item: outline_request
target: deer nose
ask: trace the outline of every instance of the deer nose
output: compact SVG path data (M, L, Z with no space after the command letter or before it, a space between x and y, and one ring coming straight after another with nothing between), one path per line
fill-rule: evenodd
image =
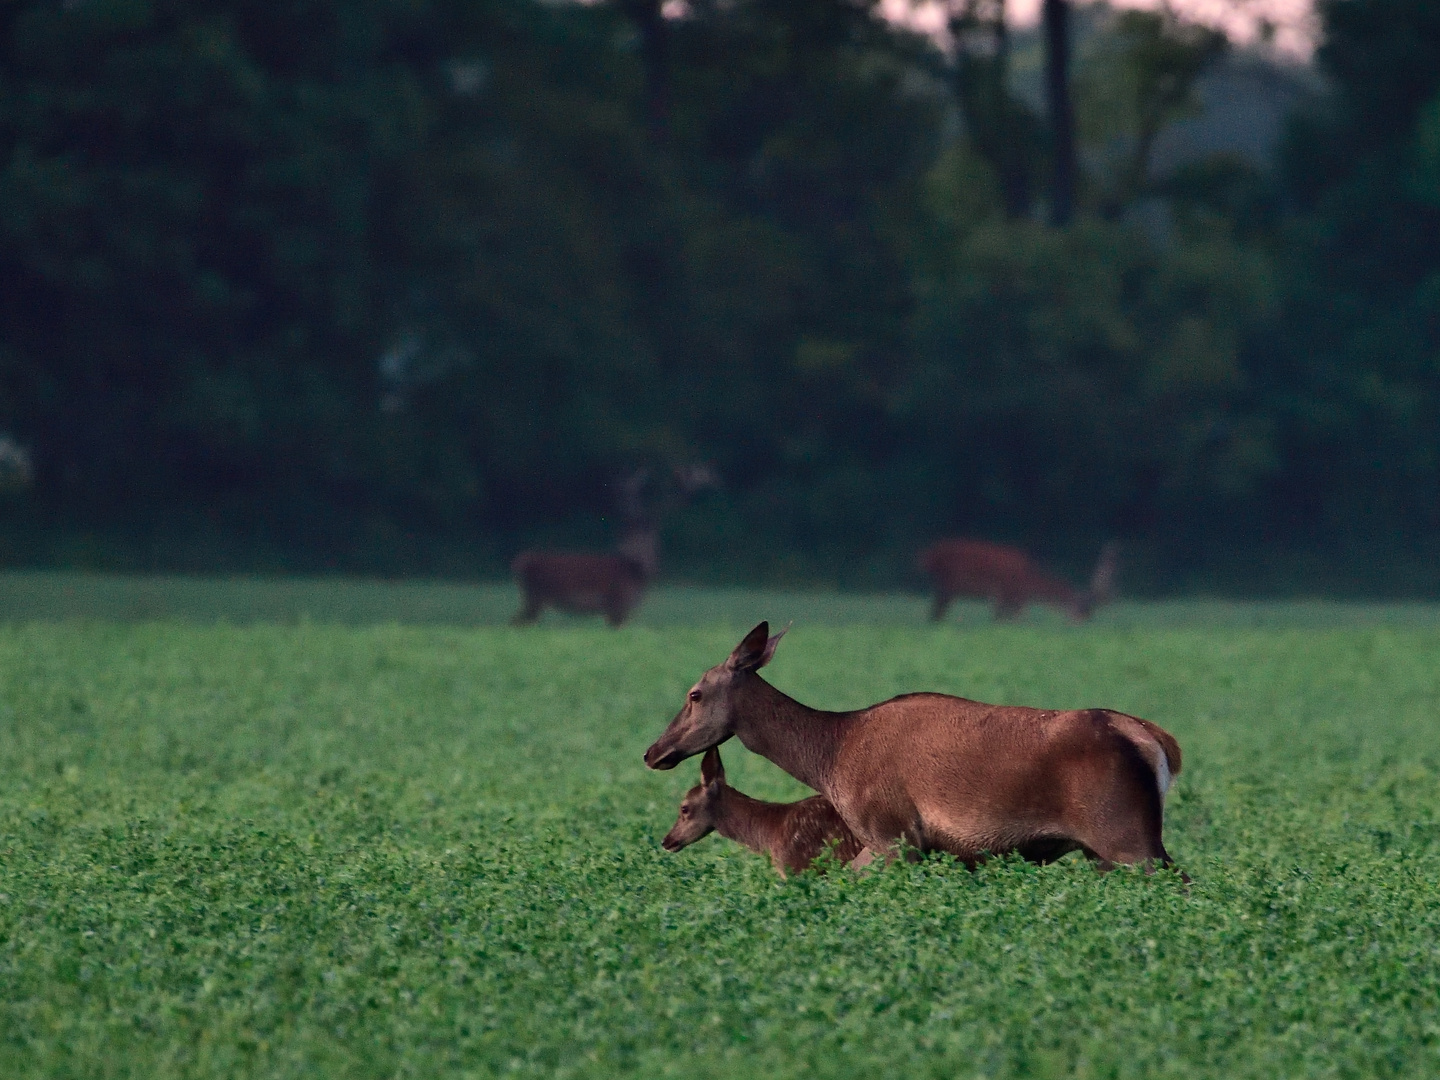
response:
M679 844L670 836L668 835L662 839L661 844L662 848L667 851L672 852L679 850Z
M681 761L678 751L672 750L661 754L658 742L645 751L643 761L649 769L664 770L675 767Z

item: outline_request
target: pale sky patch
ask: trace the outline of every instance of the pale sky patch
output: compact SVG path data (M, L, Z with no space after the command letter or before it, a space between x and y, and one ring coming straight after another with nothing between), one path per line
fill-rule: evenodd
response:
M1279 52L1294 59L1307 60L1315 48L1318 32L1311 0L1171 0L1170 6L1182 17L1223 29L1235 44L1248 45L1260 41L1265 24L1273 27L1273 47ZM939 37L944 37L945 4L936 0L882 0L882 10L893 20ZM1031 26L1038 22L1041 0L1007 0L1008 21L1015 26ZM1156 0L1111 0L1114 7L1154 9L1162 5Z

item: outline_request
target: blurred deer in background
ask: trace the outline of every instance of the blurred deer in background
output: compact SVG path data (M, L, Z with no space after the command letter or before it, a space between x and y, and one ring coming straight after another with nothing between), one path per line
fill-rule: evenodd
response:
M941 621L954 597L966 597L992 601L996 620L1015 619L1032 601L1055 605L1077 623L1089 619L1095 608L1113 599L1118 557L1118 546L1112 542L1103 546L1088 588L1080 591L1041 570L1025 552L1013 547L976 540L954 539L939 541L919 553L918 565L934 582L935 593L931 619Z
M645 495L652 472L644 467L617 483L616 508L622 529L613 554L523 551L512 562L512 571L522 592L522 605L512 621L516 626L535 622L546 606L576 614L603 614L611 626L621 626L638 603L658 569L659 527L665 515L706 489L719 487L719 477L709 465L674 466L670 472L672 485L658 504L647 506Z
M833 843L833 858L842 865L849 865L864 849L832 805L821 795L790 803L771 803L752 798L727 785L718 748L710 747L701 761L701 782L684 796L676 823L662 840L662 847L669 852L679 851L714 831L760 854L768 854L780 875L806 870Z

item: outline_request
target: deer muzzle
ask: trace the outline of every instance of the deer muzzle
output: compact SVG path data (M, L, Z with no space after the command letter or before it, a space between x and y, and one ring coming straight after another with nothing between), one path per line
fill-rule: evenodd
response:
M655 770L669 770L677 766L685 757L678 748L664 746L666 739L662 737L649 747L644 755L644 761L648 768Z

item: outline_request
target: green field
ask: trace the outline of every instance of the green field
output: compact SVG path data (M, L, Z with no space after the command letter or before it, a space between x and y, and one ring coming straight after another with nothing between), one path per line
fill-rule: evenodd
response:
M635 628L556 619L523 631L490 624L514 604L509 590L386 585L155 582L20 575L0 579L9 622L0 626L0 1077L375 1076L1433 1077L1440 1074L1440 624L1435 608L1129 604L1080 629L1038 614L1020 626L994 627L969 608L966 623L927 627L920 597L849 598L673 589L656 596ZM1166 844L1195 881L1187 892L1173 875L1097 874L1075 855L1048 869L1001 861L972 874L941 862L779 881L766 861L715 837L673 856L657 847L699 765L650 774L639 759L695 679L759 617L796 621L767 676L811 705L846 708L917 688L1025 704L1112 706L1155 719L1181 739L1186 765L1168 809ZM800 786L732 743L724 748L731 783L762 798L800 797Z

